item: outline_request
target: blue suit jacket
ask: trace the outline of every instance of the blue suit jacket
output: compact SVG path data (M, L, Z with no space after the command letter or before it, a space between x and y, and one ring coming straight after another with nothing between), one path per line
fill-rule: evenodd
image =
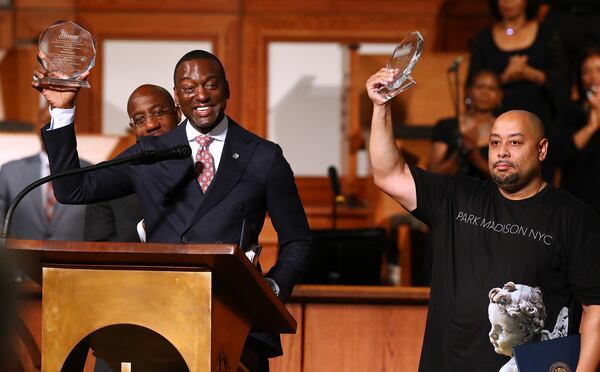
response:
M257 243L267 211L278 234L280 252L276 265L265 275L275 280L281 289L280 298L284 303L289 296L295 283L301 276L312 249L310 231L294 180L292 170L283 155L280 147L247 131L229 118L229 126L218 170L206 193L202 193L197 181L192 158L168 160L148 165L124 165L54 181L54 188L57 199L64 203L76 204L96 202L121 197L134 192L139 196L148 232L147 240L152 242L211 243L219 242L239 243L242 221L246 221L249 243ZM74 124L47 132L47 126L42 129L42 135L49 156L51 172L79 167L74 128ZM148 150L158 150L188 143L185 129L186 121L173 131L158 137L143 137L119 156L125 156Z

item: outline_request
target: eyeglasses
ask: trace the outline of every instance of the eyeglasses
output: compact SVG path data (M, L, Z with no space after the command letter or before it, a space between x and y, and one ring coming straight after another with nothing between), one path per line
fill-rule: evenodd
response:
M175 107L166 108L158 107L146 115L137 115L130 119L130 123L129 123L131 127L136 128L147 124L148 120L148 117L152 117L158 119L167 114L174 113Z

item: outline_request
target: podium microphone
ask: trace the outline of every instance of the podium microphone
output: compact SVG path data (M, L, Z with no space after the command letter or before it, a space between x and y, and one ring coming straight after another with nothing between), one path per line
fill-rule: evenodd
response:
M337 208L338 204L342 204L345 202L345 198L341 192L339 179L336 167L331 165L328 169L328 175L330 179L333 196L332 201L332 229L334 230L336 229L337 213Z
M86 167L61 171L43 178L37 180L27 186L14 198L9 207L6 214L0 242L8 238L13 215L16 208L22 199L31 191L41 185L59 178L71 175L81 174L109 167L128 163L141 164L149 164L170 159L182 159L191 156L191 149L189 145L179 145L168 149L152 151L144 151L140 153L128 156L102 162Z
M335 203L339 204L343 204L345 202L345 198L341 191L339 179L336 167L332 166L331 165L328 169L328 175L330 179L331 182L331 186L334 198Z

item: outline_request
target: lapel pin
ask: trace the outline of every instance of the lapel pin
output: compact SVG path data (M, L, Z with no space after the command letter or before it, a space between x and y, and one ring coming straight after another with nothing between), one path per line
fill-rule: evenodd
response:
M237 153L233 153L232 158L234 159L238 159L239 158L239 154Z

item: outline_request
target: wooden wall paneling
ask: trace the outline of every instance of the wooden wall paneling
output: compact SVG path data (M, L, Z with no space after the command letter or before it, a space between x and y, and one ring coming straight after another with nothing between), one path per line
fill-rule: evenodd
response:
M358 176L358 151L365 147L362 129L360 125L360 112L358 103L360 102L360 95L364 88L364 82L357 80L353 72L356 71L359 63L358 44L352 44L347 46L347 55L344 78L347 92L344 96L344 104L346 115L343 122L344 130L342 131L343 135L343 141L341 158L342 164L342 172L350 187L349 194L356 194L356 180Z
M477 0L454 0L444 2L439 10L438 23L438 29L440 34L435 49L439 51L465 51L469 48L470 41L479 31L491 25L494 19L490 15L488 2Z
M15 37L17 41L35 42L37 44L40 34L55 22L58 20L68 20L75 21L76 16L74 10L64 9L51 9L47 10L31 9L17 9L15 12L15 25L16 23Z
M369 216L369 209L365 208L354 208L338 207L336 225L337 228L366 228L371 227ZM326 205L322 206L311 206L305 207L305 209L309 223L310 229L330 229L332 226L332 210L331 206Z
M76 0L50 0L13 0L15 8L20 9L74 9Z
M95 69L90 76L91 87L86 95L81 97L79 107L86 107L77 112L79 116L86 119L87 125L80 127L81 131L96 133L101 132L101 124L102 84L101 80L102 66L102 45L105 40L112 39L169 40L208 40L212 42L215 54L219 56L226 68L232 92L239 91L239 54L237 50L239 43L239 17L235 15L202 15L194 13L161 13L139 12L135 13L113 12L94 12L87 11L78 13L78 19L88 27L97 41L97 60ZM238 116L238 96L234 93L228 103L228 113L234 117ZM172 70L164 73L172 74Z
M417 371L426 320L427 307L416 305L385 305L319 304L306 304L304 319L304 372L335 371L380 371L384 372L405 371Z
M296 303L288 303L286 306L291 315L293 316L297 323L296 334L282 334L281 339L283 352L283 356L271 359L269 365L271 372L302 372L302 351L304 334L303 333L303 305Z
M14 45L13 24L13 10L8 8L0 9L0 119L5 118L5 108L8 102L5 97L11 95L11 85L4 80L3 79L3 75L9 74L9 70L5 67L8 65L12 66L11 62L3 62L8 53L8 50ZM2 63L6 63L4 68ZM13 78L9 76L8 79Z
M10 9L0 9L0 49L9 49L13 44L13 11Z
M245 0L243 3L243 12L249 14L322 14L326 15L333 14L392 14L415 13L435 13L447 0L412 1L408 0L372 0L367 2L362 0L315 0L293 1L267 0Z
M395 14L401 17L407 14L420 14L434 19L439 36L435 43L435 49L441 51L463 51L467 49L469 41L480 30L491 25L493 20L490 15L488 2L479 0L445 0L423 1L397 0L375 0L367 2L359 0L308 0L300 2L273 0L250 0L243 3L243 10L245 14L263 15L287 15L291 14L314 15L328 15L332 14L349 15L357 14L377 16Z
M329 206L333 197L333 195L330 178L326 177L321 177L302 176L294 178L304 207L316 205L321 206L325 205ZM367 185L371 182L370 178L361 177L354 180L354 184L350 185L345 179L342 179L341 192L345 195L350 194L350 189L355 190L359 198L365 198Z
M0 66L0 72L3 91L3 95L5 119L33 123L37 123L39 102L39 93L31 87L32 73L37 67L37 45L29 43L22 43L8 50Z
M37 368L38 371L41 366L41 340L42 318L41 293L41 287L30 281L24 281L18 285L16 306L19 319L16 331L17 337L22 342L13 343L12 348L19 348L20 345L22 350L19 356L19 360L26 366ZM34 371L37 369L29 369L29 371Z
M142 1L136 0L113 0L109 1L103 0L71 0L77 3L77 8L81 10L118 11L153 11L157 12L166 11L176 11L193 12L200 11L216 13L238 13L241 7L241 0L204 0L200 1L178 0L171 0L167 1L161 0L146 0Z

